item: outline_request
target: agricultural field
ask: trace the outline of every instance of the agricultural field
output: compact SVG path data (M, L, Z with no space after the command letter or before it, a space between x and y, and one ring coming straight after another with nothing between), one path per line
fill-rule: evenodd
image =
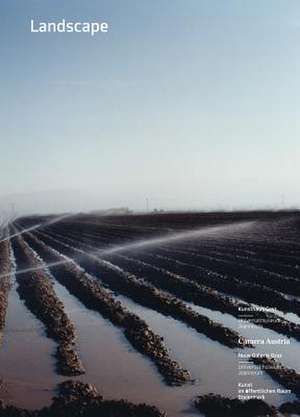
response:
M0 324L1 338L0 361L1 379L0 396L3 401L0 415L53 416L80 415L114 417L164 416L175 417L226 417L300 414L300 378L300 214L296 212L261 212L202 213L157 213L140 215L104 216L89 214L23 217L2 224L0 244ZM242 382L252 383L253 389L264 390L259 400L237 399Z

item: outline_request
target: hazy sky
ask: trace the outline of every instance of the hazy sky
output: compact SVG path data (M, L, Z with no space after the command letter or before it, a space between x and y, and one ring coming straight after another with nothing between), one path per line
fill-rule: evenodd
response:
M78 204L78 209L129 205L133 208L144 209L147 196L151 207L176 208L212 208L219 207L300 205L299 183L300 177L300 52L300 0L85 0L2 0L0 4L1 103L0 194L29 194L26 208L30 210L61 210ZM62 19L83 21L109 21L110 33L91 36L85 34L30 34L30 20L55 21ZM14 197L21 210L21 195Z

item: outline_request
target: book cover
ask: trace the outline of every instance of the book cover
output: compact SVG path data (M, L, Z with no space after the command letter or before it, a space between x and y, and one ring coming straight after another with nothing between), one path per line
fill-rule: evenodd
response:
M300 415L300 302L299 91L300 2L296 0L41 0L2 0L0 4L1 108L0 195L0 417L276 417Z

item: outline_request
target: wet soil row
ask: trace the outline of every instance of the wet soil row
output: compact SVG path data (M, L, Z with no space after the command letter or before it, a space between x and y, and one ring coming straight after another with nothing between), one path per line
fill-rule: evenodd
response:
M74 345L75 337L75 332L73 324L65 313L63 304L56 295L51 280L43 270L21 273L22 269L36 267L40 264L34 253L21 237L12 238L12 245L17 266L17 272L16 277L18 284L17 291L24 300L26 305L35 316L42 321L46 329L47 335L55 340L58 344L56 352L57 366L58 373L68 376L84 374L84 370Z
M282 364L278 362L273 359L270 359L266 357L255 357L250 360L257 365L258 365L268 374L276 381L288 389L289 389L300 398L300 375L294 369L286 368Z
M255 399L248 400L244 401L237 399L233 399L213 394L207 394L209 395L200 396L195 400L194 404L197 409L208 417L274 417L279 415L276 408L272 406L261 400Z
M188 245L188 248L192 247L197 251L204 247L209 247L213 246L217 248L224 249L224 248L229 251L247 255L254 257L257 259L277 265L296 267L299 265L300 257L300 247L296 248L290 248L288 244L281 242L278 244L271 244L270 240L276 238L276 233L272 236L266 237L264 242L238 238L234 239L206 240L199 242L194 242ZM296 278L300 276L297 274ZM292 269L290 269L291 273Z
M4 241L0 242L0 331L2 331L5 325L5 321L6 313L8 302L8 295L11 283L9 274L11 269L10 248L9 241Z
M275 271L267 271L258 266L252 266L248 264L246 265L236 259L226 259L219 255L214 255L206 254L201 250L198 252L190 252L182 251L178 249L174 250L167 250L167 254L171 252L177 256L181 256L188 261L190 260L197 265L203 266L222 274L227 274L242 281L250 282L250 283L254 282L260 285L263 285L275 290L290 294L300 296L300 288L299 281L294 278L285 276Z
M111 259L114 264L132 273L142 277L156 286L169 292L186 301L215 310L230 314L238 318L241 316L241 309L248 309L251 313L252 317L251 321L263 327L268 328L285 335L300 340L300 326L282 318L272 313L268 313L260 311L251 311L251 305L246 303L236 302L229 297L225 296L210 288L191 281L183 276L162 268L161 265L165 263L166 259L159 256L150 256L152 263L150 264L141 260L139 254L134 257L113 254L111 257L106 257L106 259ZM82 249L89 250L95 250L95 241L88 240L90 244L81 242L80 237L75 235L77 239L72 238L55 234L51 234L51 236L65 240L70 244L75 244ZM167 266L171 269L170 261ZM174 258L173 263L177 261ZM90 243L94 243L93 247Z
M269 273L263 271L259 271L257 268L245 266L237 262L227 261L223 259L219 259L212 256L205 256L200 253L192 252L187 253L179 249L169 250L161 249L162 255L170 255L175 256L177 260L203 268L223 276L228 276L235 280L246 284L257 285L264 289L265 288L270 292L277 294L279 298L285 299L283 294L288 294L297 295L299 292L299 283L298 279L285 277L275 272ZM300 304L298 306L300 310Z
M289 260L287 258L284 262L277 258L277 254L267 256L262 256L253 251L240 248L240 244L238 241L235 246L228 247L226 243L223 244L217 241L213 242L201 242L201 245L187 244L184 249L179 248L186 253L190 253L194 252L212 256L220 257L233 262L238 262L244 265L261 268L268 272L275 272L287 277L291 277L300 280L300 272L299 268L289 264ZM300 264L300 257L297 262Z
M164 417L167 415L159 411L156 407L143 404L134 404L124 400L104 400L93 385L72 381L66 381L58 386L58 395L54 397L52 403L49 407L45 407L40 410L29 411L12 406L7 406L2 402L0 402L0 417L121 417Z
M243 299L248 302L257 304L268 307L275 307L285 312L292 312L300 316L300 303L295 299L290 299L283 294L266 286L259 284L240 280L228 274L223 274L214 270L213 265L209 268L196 264L190 259L188 260L181 256L176 256L169 258L169 262L173 265L173 270L183 274L189 279L223 292Z
M129 312L124 308L120 302L116 301L112 294L97 282L74 263L70 262L67 264L62 264L50 266L50 270L58 281L63 285L86 306L101 313L104 317L108 319L115 325L123 329L124 334L129 341L138 351L147 356L153 361L164 378L166 383L170 385L182 385L190 380L190 375L188 371L184 369L175 361L171 359L162 338L151 330L147 324L136 315ZM26 234L26 239L41 257L45 262L54 263L60 262L66 259L56 251L34 237Z
M177 298L167 293L162 291L148 283L106 261L91 255L85 255L79 262L86 271L98 277L113 290L127 296L140 304L153 309L165 315L170 316L185 323L200 333L204 334L213 340L217 340L224 345L232 348L236 347L243 348L246 344L243 338L236 332L194 311ZM74 248L63 242L41 233L37 235L45 242L70 257L78 256L78 253L85 254L82 250Z

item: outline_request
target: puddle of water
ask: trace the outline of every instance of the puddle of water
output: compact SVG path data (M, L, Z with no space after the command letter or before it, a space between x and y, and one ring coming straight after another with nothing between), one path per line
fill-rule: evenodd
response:
M125 398L135 403L144 402L154 405L167 412L168 416L177 417L187 416L192 417L199 417L199 413L192 409L190 402L199 392L199 388L191 385L177 388L167 387L163 382L154 365L145 357L131 347L121 331L112 325L99 314L87 309L60 284L55 283L55 290L64 304L67 313L75 325L77 334L77 348L87 373L79 379L96 385L106 399L116 399Z
M3 334L2 344L0 350L0 376L4 381L4 386L0 395L2 399L17 406L31 409L38 408L51 403L56 384L63 379L55 374L55 360L53 356L57 345L50 339L46 337L42 323L25 307L16 290L16 284L14 283L10 291L8 299L8 306L6 318L6 325Z

